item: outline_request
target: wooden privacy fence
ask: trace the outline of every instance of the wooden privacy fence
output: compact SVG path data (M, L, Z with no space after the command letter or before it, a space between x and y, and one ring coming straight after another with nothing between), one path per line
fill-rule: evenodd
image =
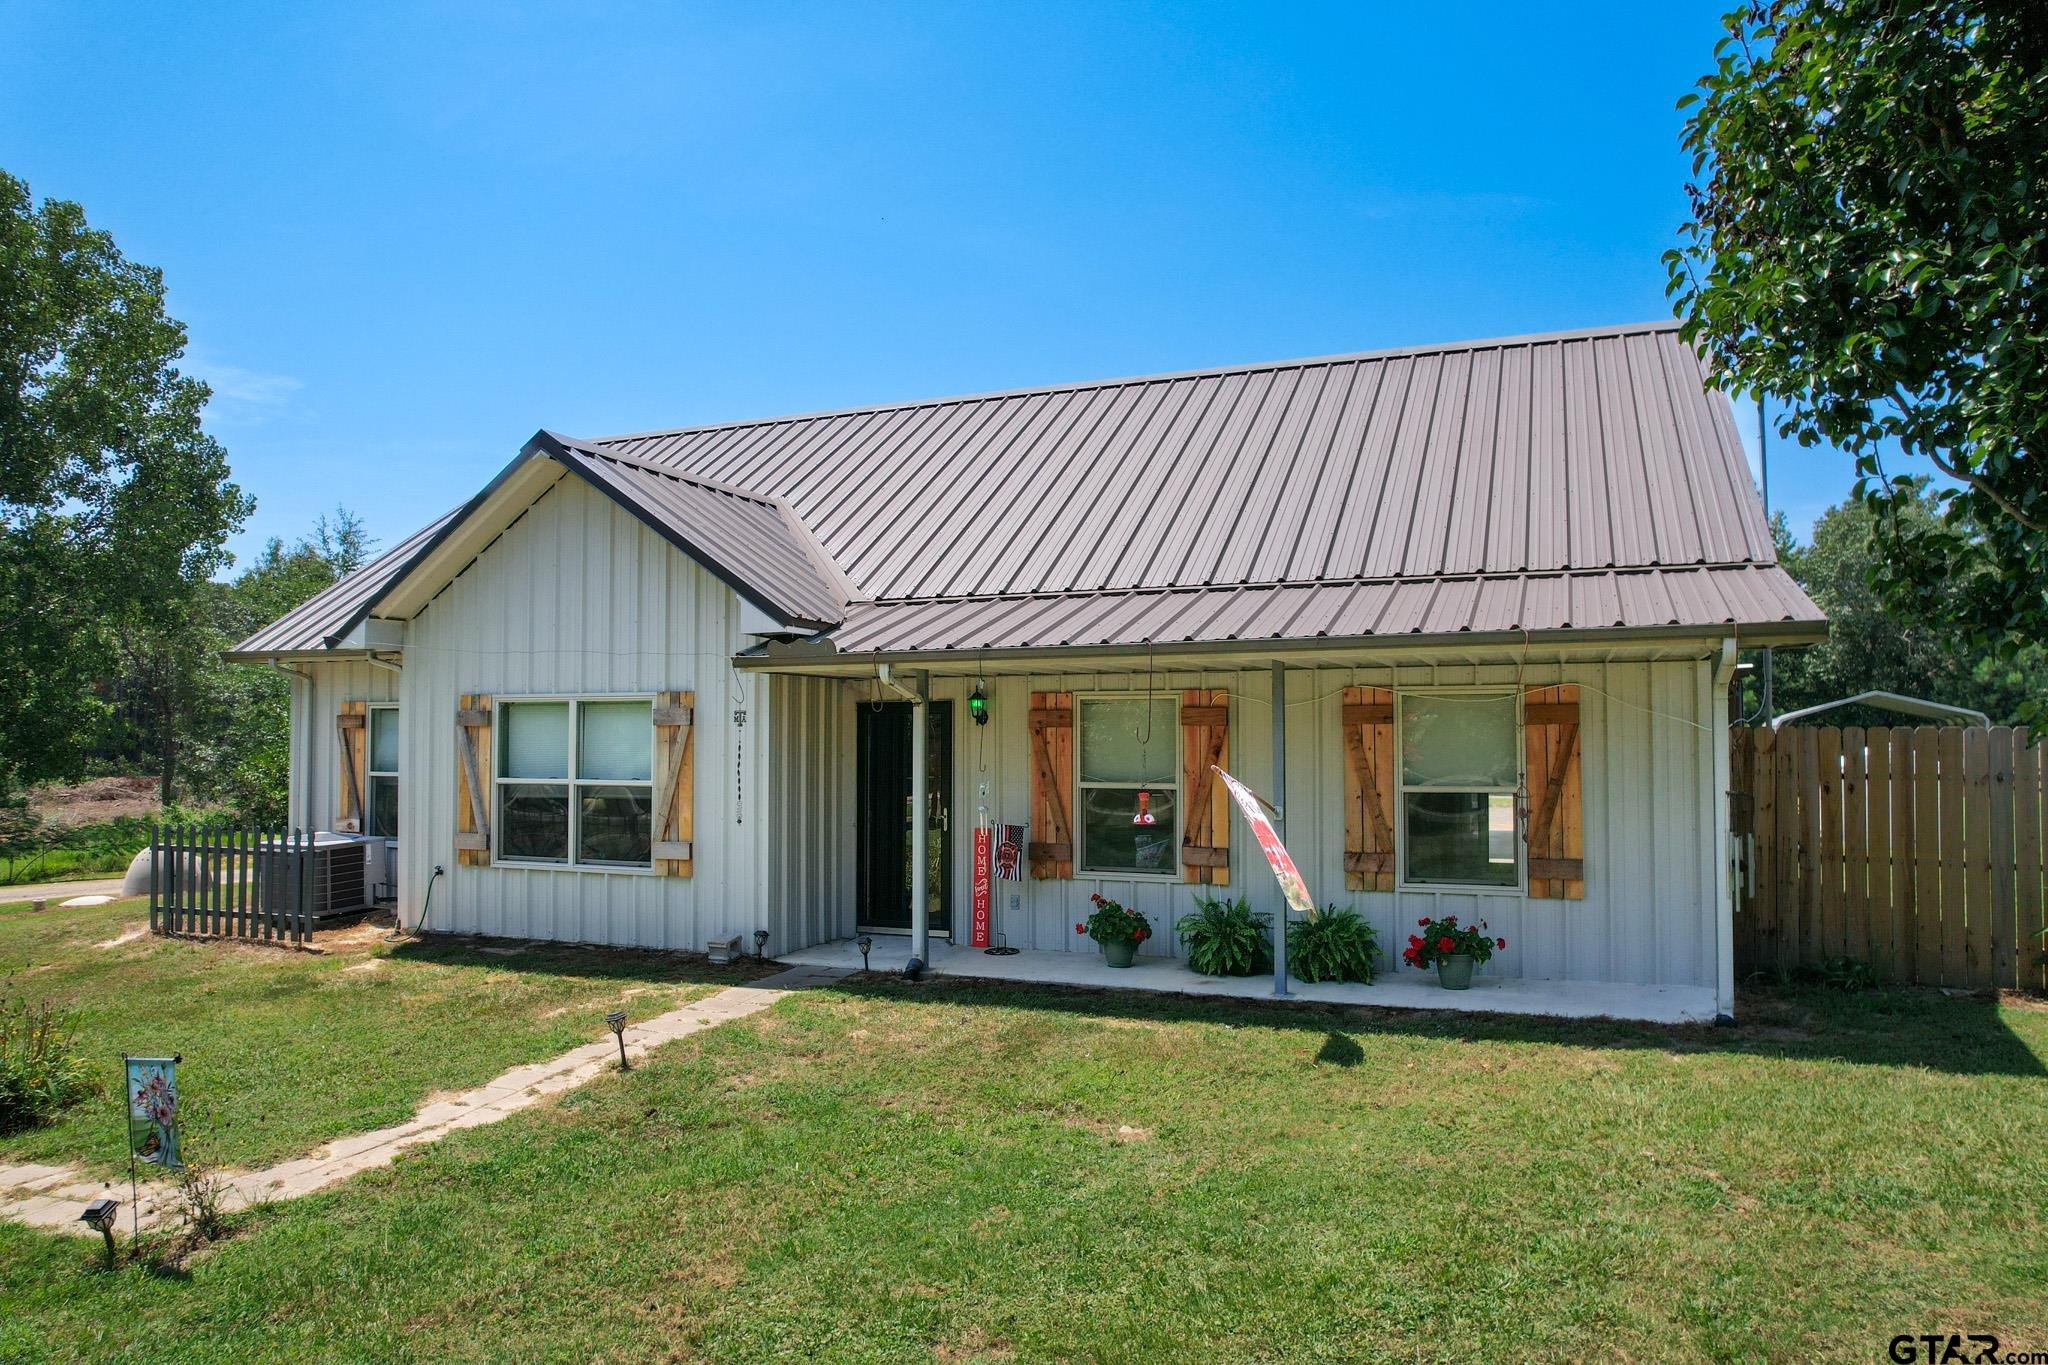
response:
M201 827L155 826L151 842L152 864L150 923L151 931L305 946L314 927L316 861L313 837L301 831L275 832L218 825Z
M1907 727L1737 728L1732 731L1731 819L1737 855L1736 963L1739 972L1782 970L1843 955L1864 960L1892 981L1951 987L2043 989L2048 983L2038 959L2044 948L2044 779L2048 745L2031 745L2025 728Z

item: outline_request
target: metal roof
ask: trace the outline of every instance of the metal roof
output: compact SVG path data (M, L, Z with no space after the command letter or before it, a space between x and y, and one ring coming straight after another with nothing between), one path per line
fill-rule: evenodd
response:
M1707 389L1701 360L1668 322L1066 385L582 441L542 434L528 445L587 478L786 624L825 628L840 653L1573 630L1752 627L1815 637L1824 619L1777 561L1725 397ZM359 620L398 575L354 596ZM423 533L409 562L423 562L440 538Z
M547 453L641 518L664 537L784 624L813 627L837 624L842 618L849 593L845 580L792 511L782 501L673 470L655 468L630 457L558 436Z
M456 517L459 508L446 514L231 648L225 655L228 659L259 659L278 655L326 651L360 619L364 609L396 578L406 565Z
M1764 628L1810 636L1823 617L1788 575L1775 565L1372 580L1308 585L1267 585L853 605L843 626L825 638L839 654L1103 647L1139 642L1165 644L1504 634L1562 631Z
M1702 364L1669 323L1092 383L606 439L596 446L787 500L867 600L906 600L1639 567L1773 562L1772 546L1724 396L1705 391Z

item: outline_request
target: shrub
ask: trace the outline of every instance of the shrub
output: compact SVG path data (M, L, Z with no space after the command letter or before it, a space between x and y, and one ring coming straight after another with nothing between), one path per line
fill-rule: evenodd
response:
M1104 945L1114 942L1131 942L1141 944L1151 936L1151 927L1147 917L1099 894L1089 897L1096 908L1086 922L1075 924L1076 933L1085 935Z
M1248 976L1271 968L1270 916L1253 912L1247 899L1228 900L1204 895L1197 900L1197 911L1179 918L1174 928L1185 947L1190 969L1204 976Z
M1876 989L1881 984L1878 973L1873 966L1853 956L1843 955L1828 958L1796 968L1794 978L1804 983L1849 993Z
M70 1020L47 1003L33 1004L0 998L0 1133L15 1131L45 1121L60 1110L95 1093L97 1089L90 1068L72 1045Z
M1411 936L1402 956L1413 967L1424 968L1459 954L1469 955L1477 965L1487 962L1497 947L1503 950L1507 947L1505 938L1494 938L1487 933L1487 923L1483 920L1476 926L1459 926L1456 915L1437 920L1419 919L1420 933Z
M1375 930L1355 910L1329 905L1314 918L1291 922L1288 928L1288 952L1290 973L1303 982L1340 981L1373 982L1379 951Z

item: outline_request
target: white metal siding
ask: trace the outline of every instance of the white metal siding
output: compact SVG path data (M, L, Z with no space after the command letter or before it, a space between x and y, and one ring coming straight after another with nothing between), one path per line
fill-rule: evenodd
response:
M340 755L336 722L341 704L347 701L389 702L398 700L399 676L387 669L356 659L292 665L304 676L291 679L292 736L290 762L289 822L293 827L308 830L332 830L338 813ZM404 810L405 794L402 786L400 809Z
M729 656L752 641L738 632L738 603L732 592L620 507L576 479L556 483L409 625L402 678L404 781L399 900L409 922L417 922L433 867L446 869L433 895L430 928L501 936L699 950L712 934L750 933L764 919L768 892L761 875L767 828L769 717L759 702L769 680L735 678ZM631 873L458 866L453 850L457 754L454 719L459 695L646 693L664 688L696 693L694 876L686 879ZM745 727L734 724L734 710L747 710Z
M1684 660L1543 665L1518 675L1525 686L1575 682L1582 688L1582 791L1587 867L1585 900L1567 901L1437 890L1360 893L1345 890L1341 692L1349 684L1408 687L1516 684L1513 665L1289 671L1287 841L1318 902L1354 906L1375 924L1390 972L1418 918L1446 914L1487 922L1510 946L1485 970L1510 977L1714 986L1718 976L1715 753L1726 738L1711 695L1711 664ZM1145 691L1144 674L1050 674L989 680L991 724L977 731L964 710L971 679L933 678L929 695L955 701L953 907L959 938L965 939L970 890L970 836L984 784L993 821L1028 819L1028 696L1034 690ZM1010 946L1036 950L1096 951L1073 927L1089 913L1088 895L1100 891L1148 914L1156 931L1145 952L1179 955L1171 924L1208 888L1148 879L1081 876L1071 881L995 882L993 924ZM1158 673L1151 684L1163 696L1187 687L1229 688L1231 698L1230 769L1270 796L1270 670ZM853 715L872 689L849 683L841 687L839 731L830 739L840 780L819 786L846 803L824 826L850 863L852 828ZM1280 895L1241 818L1233 818L1231 896L1247 895L1261 911L1278 912Z

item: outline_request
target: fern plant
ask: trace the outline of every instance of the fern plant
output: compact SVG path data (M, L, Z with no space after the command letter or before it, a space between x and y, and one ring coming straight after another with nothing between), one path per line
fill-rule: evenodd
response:
M1212 976L1247 976L1271 969L1270 916L1253 912L1247 899L1241 897L1234 900L1205 896L1198 898L1196 911L1177 920L1175 928L1186 950L1188 966L1198 974Z
M1295 921L1288 926L1289 972L1302 982L1349 981L1371 984L1379 954L1375 929L1353 909L1341 909L1331 904L1314 918Z

